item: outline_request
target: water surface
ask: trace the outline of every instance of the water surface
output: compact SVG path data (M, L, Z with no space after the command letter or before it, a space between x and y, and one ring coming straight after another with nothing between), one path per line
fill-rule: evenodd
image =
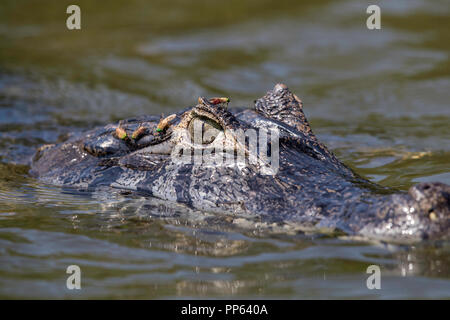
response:
M265 1L153 1L79 1L82 13L82 30L69 32L65 26L66 8L72 1L4 1L0 5L0 298L7 298L336 298L450 298L449 244L400 246L284 232L273 232L257 228L219 227L207 213L193 212L177 204L167 208L156 200L108 192L86 193L42 184L28 176L28 161L38 146L63 140L68 133L142 114L169 114L195 102L198 96L230 96L234 106L249 106L277 82L285 82L304 102L305 112L316 134L347 164L360 174L380 184L406 190L417 182L438 181L450 184L450 116L449 9L447 1L378 1L382 11L382 31L369 31L365 24L368 1L279 1L275 4ZM66 290L66 267L73 264L80 265L82 272L82 291ZM366 268L372 264L380 265L382 272L382 290L368 290Z

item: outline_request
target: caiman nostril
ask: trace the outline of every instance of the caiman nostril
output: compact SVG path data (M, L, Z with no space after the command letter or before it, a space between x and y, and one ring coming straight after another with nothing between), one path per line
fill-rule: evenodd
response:
M449 186L438 182L432 183L420 183L416 185L411 187L409 191L409 195L414 199L420 211L424 212L432 221L436 220L440 217L445 216L450 212L450 202L448 197L449 193Z

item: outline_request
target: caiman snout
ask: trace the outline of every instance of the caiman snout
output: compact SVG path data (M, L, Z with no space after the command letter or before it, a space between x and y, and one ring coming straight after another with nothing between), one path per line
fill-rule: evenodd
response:
M436 183L421 183L413 186L409 189L409 193L412 198L416 201L418 206L421 211L428 214L431 220L447 217L450 213L450 186L442 183L434 182Z
M434 182L432 183L421 183L411 187L408 192L410 196L414 199L419 210L427 218L430 220L430 224L431 232L441 233L440 231L448 230L450 223L450 186L443 183Z

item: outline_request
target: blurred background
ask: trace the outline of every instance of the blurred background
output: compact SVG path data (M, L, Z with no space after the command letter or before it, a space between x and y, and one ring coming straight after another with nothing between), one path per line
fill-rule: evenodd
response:
M269 1L259 0L197 1L94 1L2 0L0 4L0 298L38 297L49 298L93 297L101 298L231 297L314 298L450 298L449 248L390 247L328 239L313 239L292 235L268 235L263 232L224 230L206 225L196 226L181 220L169 221L139 212L138 208L150 208L155 215L161 214L158 204L114 194L81 194L41 184L27 176L28 162L38 145L60 141L68 132L84 130L127 117L145 114L169 113L195 103L197 96L229 96L233 106L250 106L277 82L284 82L304 101L304 110L316 134L347 164L371 181L404 190L416 182L439 181L450 184L450 85L449 1L402 0L388 1ZM380 292L368 291L365 285L365 269L372 263L382 265L388 278ZM70 264L79 264L84 274L84 289L76 293L65 289L65 267ZM66 29L66 7L75 3L81 7L81 30ZM381 7L381 30L368 30L366 9L372 3Z

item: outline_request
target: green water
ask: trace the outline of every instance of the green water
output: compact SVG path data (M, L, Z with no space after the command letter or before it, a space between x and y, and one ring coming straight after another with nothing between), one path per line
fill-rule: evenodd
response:
M380 184L405 190L416 182L439 181L450 184L450 74L449 51L450 10L447 1L377 1L382 13L382 30L370 31L366 27L368 1L242 1L33 1L3 0L0 4L0 298L334 298L450 298L449 246L399 246L279 233L275 234L259 230L225 229L181 219L166 219L151 200L110 193L86 194L41 184L27 175L27 164L35 149L42 144L58 142L69 132L87 129L126 117L152 113L168 113L194 103L199 95L232 97L232 105L250 105L277 82L285 82L304 102L305 112L316 134L346 163L362 175ZM65 25L67 5L74 3L81 7L81 31L68 31ZM66 289L66 267L75 264L82 269L82 290ZM380 265L382 274L381 290L368 290L366 268L372 264ZM176 206L171 213L182 213L186 208Z

